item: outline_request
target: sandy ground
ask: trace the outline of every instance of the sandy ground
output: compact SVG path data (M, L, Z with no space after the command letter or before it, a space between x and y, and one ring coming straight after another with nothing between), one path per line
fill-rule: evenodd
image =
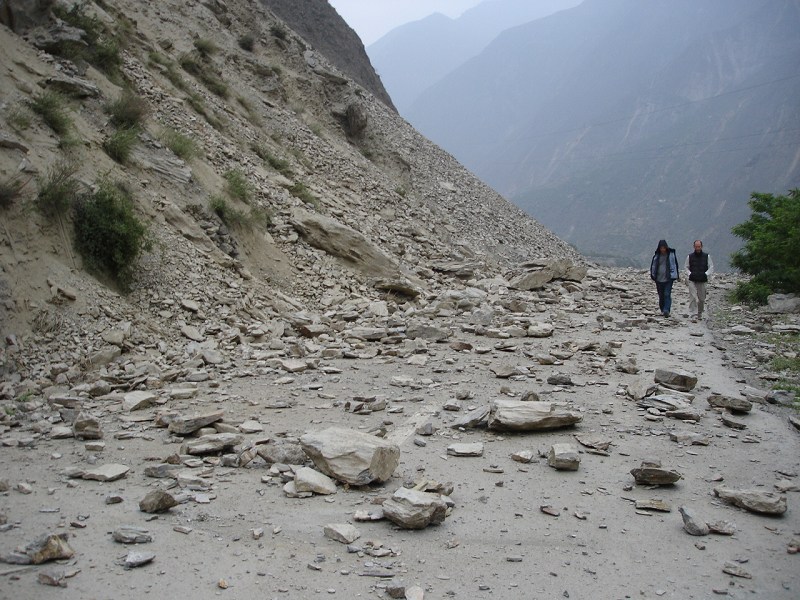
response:
M120 406L93 406L104 422L106 449L101 453L88 453L82 441L40 438L29 447L8 446L0 449L0 475L13 489L0 495L0 510L14 526L0 533L0 552L5 553L45 532L67 532L76 557L58 564L24 567L0 565L0 597L20 599L247 598L386 597L387 580L367 575L376 566L388 568L407 586L420 585L426 598L702 599L720 596L777 600L800 597L800 555L787 553L787 546L800 535L799 493L787 492L789 510L781 517L763 517L722 503L712 494L715 485L772 490L775 482L800 473L800 437L775 406L755 405L742 432L726 428L705 400L712 391L737 395L749 374L731 369L721 331L715 342L708 323L691 323L686 316L686 288L676 286L672 320L656 316L654 287L641 275L623 283L631 291L595 287L588 308L569 311L557 306L540 316L557 326L552 338L523 338L514 351L454 351L446 344L431 344L423 367L392 356L322 362L342 372L305 371L280 384L276 374L233 379L222 374L195 399L170 402L170 407L188 413L224 407L227 421L255 418L265 425L264 435L289 437L335 424L366 431L382 425L402 450L395 476L384 485L305 499L288 499L262 460L241 468L209 468L210 503L186 502L157 517L138 511L138 500L163 481L144 477L144 467L179 450L163 430L146 423L124 423ZM455 508L443 524L418 531L401 531L387 521L355 524L362 536L354 545L387 549L387 557L349 552L346 546L322 536L327 523L352 523L354 511L372 508L401 485L423 479L453 483ZM442 405L464 391L473 396L460 402L464 409L533 390L544 399L572 403L584 413L583 421L573 428L535 434L500 434L483 430L459 431L446 427L463 412L443 412ZM651 421L621 390L639 379L652 381L655 368L684 368L699 377L694 405L708 410L698 425L671 420ZM513 452L547 450L553 442L572 441L575 433L591 433L613 441L608 457L583 451L578 472L555 471L541 457L526 465L510 459ZM111 532L123 524L149 529L154 542L133 548L156 553L154 562L128 571L121 564L130 548L112 541ZM620 342L616 359L579 351L561 365L543 366L527 356L580 341ZM656 488L636 486L629 471L651 456L684 476L675 486ZM727 520L736 524L736 535L693 537L684 532L678 507L685 504L707 521ZM63 469L91 464L122 463L133 468L125 479L107 483L66 479ZM386 398L389 410L359 416L346 411L343 403L358 396ZM448 457L447 446L457 441L486 443L483 457ZM497 379L489 368L500 363L529 367L532 375L518 380ZM685 446L669 439L672 430L706 433L712 439L708 446ZM37 583L38 573L55 569L74 574L63 589ZM658 498L673 509L667 513L637 511L633 502ZM416 427L430 420L440 429L421 446L414 444ZM458 332L453 338L491 349L498 340ZM559 389L545 382L551 373L568 373L577 385ZM635 376L616 371L614 363L633 356L641 370ZM721 570L731 561L752 577L732 577ZM7 443L33 434L16 430L1 437ZM397 375L413 379L411 386L391 385ZM107 505L106 496L119 493L124 502ZM18 482L28 482L32 493L17 492ZM560 515L541 513L540 506L551 505ZM644 317L639 324L619 326L633 317ZM277 402L289 402L291 408L267 408ZM132 439L116 439L121 431L136 434ZM612 316L602 329L596 316Z

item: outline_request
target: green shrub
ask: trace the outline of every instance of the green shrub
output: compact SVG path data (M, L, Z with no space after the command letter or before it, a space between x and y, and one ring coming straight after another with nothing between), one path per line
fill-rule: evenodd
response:
M246 51L252 52L254 48L255 44L255 37L251 34L246 34L239 37L238 41L239 47Z
M229 226L240 224L244 219L244 213L231 207L227 200L221 196L212 196L209 200L209 209L220 218L222 222Z
M200 152L195 142L191 137L187 136L172 128L167 128L161 131L160 137L161 141L178 157L186 161L198 156Z
M127 162L138 139L139 129L135 127L117 129L103 144L103 148L110 157L118 163L123 164Z
M120 79L120 67L122 63L119 42L112 32L108 31L99 19L86 13L84 3L74 3L69 9L63 4L57 3L52 7L55 15L70 25L84 31L83 42L63 41L48 49L55 54L73 60L85 60L116 80Z
M31 113L25 105L20 104L16 104L9 109L6 117L6 121L13 130L20 132L29 129L31 125Z
M77 170L77 165L71 161L59 160L51 166L46 175L38 180L38 193L34 204L40 212L49 218L54 218L63 214L74 205L78 198L80 190L80 183L75 177Z
M195 59L195 57L188 53L181 56L179 62L182 68L201 82L210 91L216 95L224 99L228 98L229 93L227 85L220 76L215 73L208 64L202 64Z
M768 295L779 292L786 293L800 293L800 244L800 189L789 190L786 196L753 192L749 201L752 212L750 219L733 227L731 233L745 240L744 247L731 255L731 265L743 272L752 276L750 280L739 284L734 293L734 298L752 303L765 304Z
M33 98L30 103L30 108L37 114L41 116L44 121L57 135L62 136L67 134L72 124L71 118L67 113L66 105L67 101L65 97L57 92L45 90Z
M243 172L238 169L230 169L223 176L226 181L226 191L230 196L248 204L250 203L253 192L253 188Z
M319 202L317 198L303 182L297 182L288 188L288 190L291 194L307 204L310 204L317 207Z
M211 40L207 38L198 38L194 40L194 46L197 51L202 58L205 59L217 53L219 49L215 43Z
M145 119L149 111L149 107L144 99L136 95L134 91L130 89L126 89L116 101L106 104L106 110L110 115L112 124L118 127L129 128L140 126Z
M270 27L270 32L272 36L280 40L285 41L287 40L288 36L287 30L282 24L278 23L273 23Z
M124 290L128 289L134 277L136 263L142 252L150 249L151 245L145 225L137 218L129 192L122 187L103 180L96 193L83 196L75 205L74 218L75 246L90 270L107 275Z
M10 207L15 201L21 197L24 188L30 180L18 173L0 182L0 209L5 209Z

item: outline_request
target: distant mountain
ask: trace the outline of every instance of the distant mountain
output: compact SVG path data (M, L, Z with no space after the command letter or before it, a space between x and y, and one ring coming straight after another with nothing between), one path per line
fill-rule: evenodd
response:
M747 201L752 191L783 193L800 184L800 1L791 0L588 0L579 6L506 31L478 55L425 91L405 115L418 130L453 154L471 170L584 253L611 261L644 263L661 237L688 253L693 239L702 237L722 268L729 254L740 245L729 229L749 216Z
M260 0L263 4L278 16L344 73L363 86L390 108L395 109L391 99L374 69L359 37L345 22L327 0Z
M472 57L476 56L500 33L508 28L532 21L578 4L583 0L486 0L455 19L436 13L420 20L406 24L393 30L367 48L370 59L398 110L401 114L412 105L420 93Z

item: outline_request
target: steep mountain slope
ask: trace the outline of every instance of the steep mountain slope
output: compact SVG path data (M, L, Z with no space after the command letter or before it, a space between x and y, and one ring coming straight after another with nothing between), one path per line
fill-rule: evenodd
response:
M423 91L473 56L477 55L501 32L511 27L535 20L578 4L582 0L487 0L467 11L454 20L438 12L426 18L398 27L367 48L367 53L400 112L403 116Z
M372 93L388 106L394 108L393 102L372 66L362 43L358 36L339 16L326 0L307 0L300 2L293 0L262 0L265 5L322 54L335 66Z
M85 341L78 354L97 348L94 306L106 306L168 339L181 335L170 307L178 297L193 297L216 314L237 314L251 324L298 310L321 311L355 298L397 297L401 303L433 292L441 285L462 285L454 272L479 277L512 272L521 262L552 257L579 258L573 250L458 165L454 159L424 139L392 111L338 71L259 3L251 0L190 5L176 0L155 4L119 0L85 5L85 12L111 41L122 31L130 42L120 50L119 71L112 75L34 47L52 46L53 37L76 33L64 25L23 32L0 28L2 111L0 178L6 191L23 182L19 195L3 195L0 287L3 333L23 335L56 318L64 335ZM93 191L103 179L122 183L133 196L137 214L147 224L156 243L139 263L130 293L122 297L85 271L82 259L73 249L71 212L67 209L55 220L34 209L41 189L65 163L82 190ZM103 150L116 132L107 112L126 87L149 109L129 159L118 163ZM59 100L70 124L66 134L57 134L29 107L44 89L72 94ZM197 147L196 156L180 160L165 140L177 133ZM244 194L231 194L229 180L243 180ZM256 31L254 42L245 50L241 40ZM324 245L336 236L346 241L344 246Z
M800 3L792 0L773 2L641 2L589 0L580 6L505 33L476 58L429 90L408 114L411 122L462 160L474 172L589 255L645 261L655 240L664 237L688 252L692 239L704 238L723 266L739 242L729 234L730 227L748 216L747 200L752 190L782 193L800 180L797 134L800 123L800 106L795 100L800 89L796 68L800 57Z

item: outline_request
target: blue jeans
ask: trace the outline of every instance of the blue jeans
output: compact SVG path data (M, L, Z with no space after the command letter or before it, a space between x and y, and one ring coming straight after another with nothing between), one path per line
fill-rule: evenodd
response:
M662 314L669 313L671 309L671 294L674 281L670 280L665 282L656 282L657 290L659 298L659 307Z

